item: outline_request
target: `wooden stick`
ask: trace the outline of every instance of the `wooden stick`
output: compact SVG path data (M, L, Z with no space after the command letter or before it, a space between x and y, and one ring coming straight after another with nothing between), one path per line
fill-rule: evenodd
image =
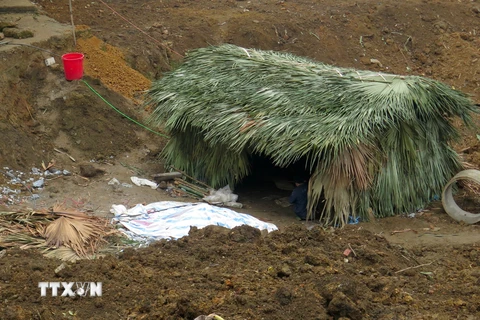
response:
M72 1L73 0L69 0L69 6L71 21L73 37L74 41L74 45L76 46L76 38L74 22L73 18Z
M183 187L187 187L188 188L194 190L198 192L202 191L201 190L195 187L185 183L180 182L182 181L175 180L175 185Z
M201 187L194 184L188 183L189 182L182 180L184 179L175 178L174 180L177 184L184 185L196 190L197 191L202 193L203 194L208 194L209 192Z
M35 120L30 110L30 106L29 108L28 104L26 104L26 108L32 120L35 122Z
M391 236L392 235L399 233L403 233L411 231L415 233L416 233L418 232L412 229L405 229L403 230L395 230L391 232Z
M54 152L55 151L59 153L67 155L73 162L77 162L76 161L73 157L66 153L56 148L54 148Z
M212 187L188 175L184 172L172 166L170 167L177 171L181 173L188 178L208 188L209 189L213 189Z
M184 191L198 198L202 198L203 197L202 195L197 193L196 191L185 186L181 186L180 188L179 186L179 189Z
M168 173L163 173L153 174L152 176L155 181L159 181L172 180L175 178L180 178L182 177L182 173L178 172L166 172Z
M407 270L418 268L425 266L431 265L433 262L432 260L432 262L425 264L423 264L411 267L406 268L395 272L396 273L400 273Z
M73 177L74 176L78 177L87 181L90 181L90 179L77 174L73 173Z
M354 250L351 246L349 242L348 245L349 249L350 248L353 253L355 257L357 256Z
M196 199L197 198L201 199L206 196L202 194L197 191L190 188L186 186L182 185L178 185L177 184L176 189L182 190L190 194L195 195Z

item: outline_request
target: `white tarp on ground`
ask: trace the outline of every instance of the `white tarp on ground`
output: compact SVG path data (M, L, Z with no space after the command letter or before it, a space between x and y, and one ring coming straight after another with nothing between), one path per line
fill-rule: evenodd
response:
M169 201L164 201L145 205L138 204L134 207L129 209L122 205L113 205L111 211L115 216L112 221L114 223L118 222L125 228L124 233L131 238L135 240L142 240L177 239L187 235L192 226L202 228L211 225L215 225L225 227L230 229L242 225L247 225L270 232L279 229L273 224L264 222L247 214L239 213L229 209L210 205L205 203L189 203Z

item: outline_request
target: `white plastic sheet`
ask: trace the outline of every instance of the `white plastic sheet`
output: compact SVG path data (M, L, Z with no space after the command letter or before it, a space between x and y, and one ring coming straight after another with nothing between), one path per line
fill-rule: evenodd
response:
M210 190L210 192L209 196L204 197L203 200L208 202L211 203L221 203L236 202L238 199L238 195L233 193L229 186L229 185L217 190Z
M136 240L143 239L157 240L162 239L177 239L187 235L191 227L203 228L209 225L215 225L225 227L230 229L242 225L247 225L270 232L279 229L273 224L264 222L250 215L239 213L229 209L210 205L205 203L189 203L169 201L150 203L146 206L139 204L129 210L124 205L113 205L111 211L115 216L112 222L119 222L125 229L125 233L131 238Z
M152 189L156 189L158 186L156 183L147 179L135 177L136 176L132 176L131 179L131 180L135 185L140 186L148 186L152 188Z

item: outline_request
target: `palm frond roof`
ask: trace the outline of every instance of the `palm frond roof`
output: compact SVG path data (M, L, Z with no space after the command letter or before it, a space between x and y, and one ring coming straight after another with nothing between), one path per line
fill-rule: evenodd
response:
M339 68L287 53L240 48L231 44L197 49L188 53L184 63L177 69L152 84L147 102L155 107L151 122L164 127L174 136L166 150L167 160L174 162L191 173L214 182L237 181L248 173L248 168L238 162L242 153L257 154L271 158L274 164L285 167L307 156L309 168L326 174L345 157L345 151L362 148L381 153L386 157L386 150L399 143L405 143L405 134L413 142L413 149L433 143L436 147L448 148L446 143L459 135L449 121L457 116L468 122L475 105L467 95L435 80L417 76L404 76L345 68ZM220 159L208 159L192 150L178 150L189 145L184 139L199 141L208 148L222 147L230 155L231 173L227 169L207 172L206 168L214 162L218 164ZM458 164L452 165L443 172L441 180L450 174ZM188 158L206 165L187 164ZM404 150L397 150L404 154L402 161L410 161ZM349 174L349 168L343 174Z

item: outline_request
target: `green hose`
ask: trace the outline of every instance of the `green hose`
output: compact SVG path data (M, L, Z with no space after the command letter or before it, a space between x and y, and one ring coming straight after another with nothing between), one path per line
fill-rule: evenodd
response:
M109 102L94 89L87 81L82 79L82 82L94 93L99 97L109 106L124 117L140 126L145 129L155 134L168 139L171 137L153 130L149 128L137 121L131 118L114 106Z

